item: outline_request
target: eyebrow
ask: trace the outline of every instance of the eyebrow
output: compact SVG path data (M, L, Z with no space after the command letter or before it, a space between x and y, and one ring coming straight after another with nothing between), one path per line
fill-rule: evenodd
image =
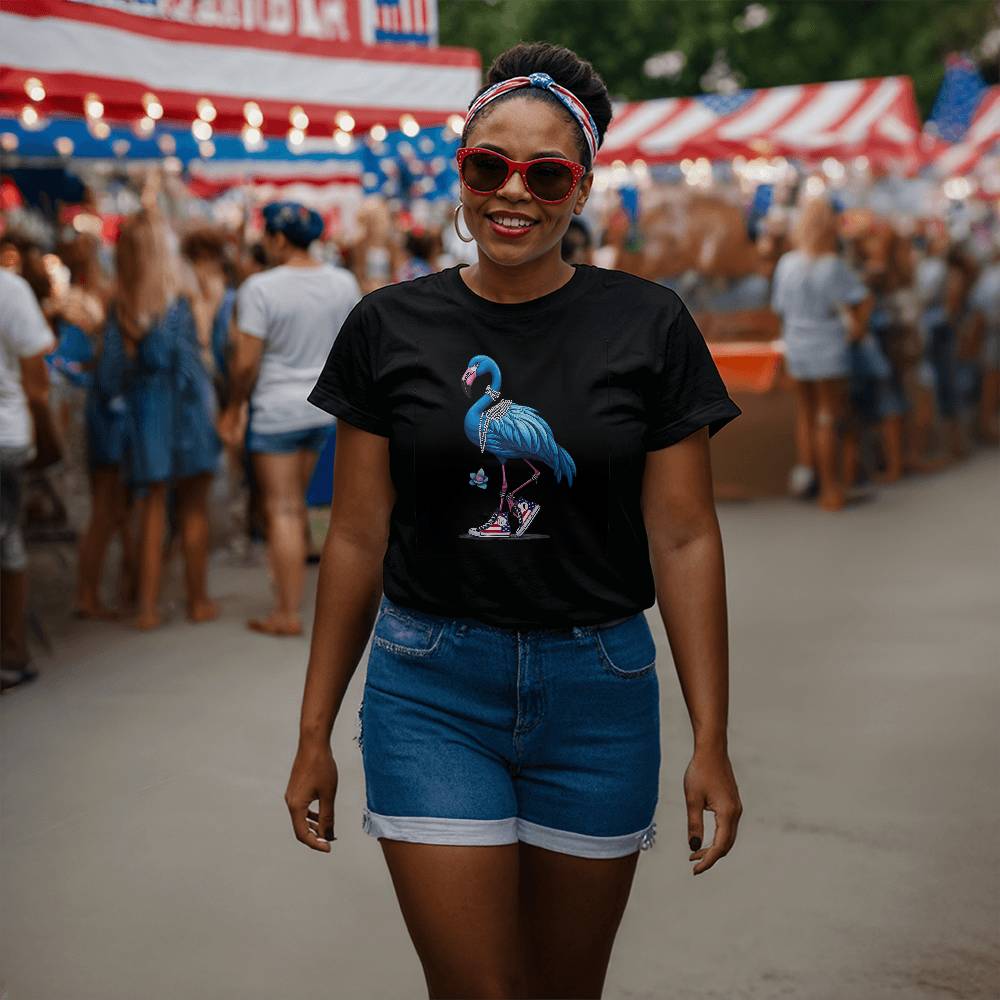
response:
M533 159L545 157L556 157L562 159L573 159L560 150L541 150L533 153L528 159ZM497 145L487 142L475 143L479 147L495 151L512 158L506 149Z

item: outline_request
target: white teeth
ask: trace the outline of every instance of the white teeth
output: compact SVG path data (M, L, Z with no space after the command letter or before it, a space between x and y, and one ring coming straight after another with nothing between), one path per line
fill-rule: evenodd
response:
M510 228L524 228L533 224L533 221L519 218L496 216L492 216L494 221L503 226Z

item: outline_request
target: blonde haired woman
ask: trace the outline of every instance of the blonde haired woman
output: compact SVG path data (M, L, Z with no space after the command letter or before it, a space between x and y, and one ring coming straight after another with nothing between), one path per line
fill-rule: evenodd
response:
M217 608L207 597L208 491L221 448L214 428L214 391L203 361L190 302L178 293L177 264L164 222L157 213L154 193L144 192L144 208L123 225L116 250L117 291L105 339L105 349L121 357L121 383L127 411L126 477L139 494L140 521L138 553L138 628L149 629L161 623L158 610L163 546L166 529L168 485L176 486L179 528L185 560L188 618L199 623L217 617Z
M840 510L846 502L844 475L838 460L838 435L845 425L848 407L849 343L864 336L871 304L866 287L838 255L836 218L833 208L825 198L813 198L802 203L793 235L795 249L783 255L776 266L772 291L772 307L783 319L786 370L796 382L797 396L796 440L799 470L817 470L819 481L819 506L825 510Z

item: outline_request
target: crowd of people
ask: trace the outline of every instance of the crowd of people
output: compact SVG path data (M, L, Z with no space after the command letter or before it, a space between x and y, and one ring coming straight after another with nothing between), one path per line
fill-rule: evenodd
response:
M272 637L301 635L305 566L316 559L305 499L320 454L331 452L335 420L306 401L342 323L362 294L390 281L410 280L454 262L439 231L381 224L382 238L357 249L322 247L324 222L316 212L293 202L266 205L260 242L254 245L216 224L177 227L164 211L157 173L146 178L140 210L122 222L110 269L99 237L69 229L50 254L9 228L0 237L0 467L2 475L3 689L35 677L25 635L26 551L21 526L25 483L44 483L58 519L68 498L87 493L86 520L80 524L74 611L82 618L108 620L127 616L143 631L161 626L161 584L165 555L175 547L183 556L187 617L198 624L219 616L209 588L210 495L221 478L235 535L266 538L274 605L246 625ZM994 238L992 256L972 253L939 218L918 219L907 231L871 214L839 212L827 197L802 198L791 224L766 217L755 230L753 273L719 283L689 267L647 277L678 288L710 339L724 339L752 315L760 337L780 336L797 400L796 461L788 490L829 510L841 510L867 481L894 482L906 474L934 472L1000 440L1000 239ZM614 219L595 242L593 228L575 218L563 240L564 259L631 270L629 253L616 238ZM105 557L117 539L117 587L107 588Z

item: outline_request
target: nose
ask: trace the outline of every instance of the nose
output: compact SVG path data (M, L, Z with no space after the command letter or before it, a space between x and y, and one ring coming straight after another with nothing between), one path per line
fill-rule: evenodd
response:
M532 197L519 171L514 170L506 182L497 192L497 196L502 196L511 201L530 201Z

